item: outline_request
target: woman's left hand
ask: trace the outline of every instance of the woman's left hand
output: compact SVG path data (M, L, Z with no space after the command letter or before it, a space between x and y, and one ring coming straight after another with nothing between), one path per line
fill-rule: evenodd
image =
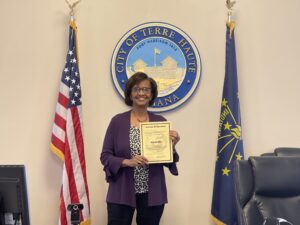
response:
M173 147L174 150L175 145L179 142L180 138L180 137L177 131L173 130L170 130L170 136L172 141Z

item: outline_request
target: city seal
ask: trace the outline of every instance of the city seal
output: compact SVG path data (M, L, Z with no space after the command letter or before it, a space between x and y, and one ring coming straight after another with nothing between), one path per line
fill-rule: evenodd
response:
M160 112L172 110L180 106L188 100L194 93L200 81L202 67L199 53L194 43L189 36L180 29L172 25L159 22L153 22L142 24L133 28L124 35L117 44L113 53L111 64L111 74L114 85L118 93L123 97L126 80L136 72L144 72L154 79L158 85L158 96L153 106L149 107L150 111L156 112Z

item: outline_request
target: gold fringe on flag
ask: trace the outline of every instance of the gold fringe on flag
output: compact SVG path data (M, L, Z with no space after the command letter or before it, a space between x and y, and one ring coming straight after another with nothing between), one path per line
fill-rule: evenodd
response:
M217 225L226 225L226 224L219 220L215 217L212 215L210 216L212 221Z
M235 23L233 20L229 22L227 22L227 26L229 27L230 31L230 40L232 37L232 33L235 27Z

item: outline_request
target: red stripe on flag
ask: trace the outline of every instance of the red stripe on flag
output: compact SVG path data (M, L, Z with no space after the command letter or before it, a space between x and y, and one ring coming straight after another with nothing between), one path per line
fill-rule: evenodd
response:
M84 149L83 136L81 127L80 116L78 111L78 107L74 107L76 108L72 108L71 111L73 122L74 132L75 130L76 143L79 157L81 168L83 175L86 193L87 193L88 203L88 204L90 208L89 192L87 182L86 169L85 158Z
M66 129L66 120L58 114L56 112L54 121L56 125L65 131Z
M71 203L78 203L79 201L79 199L77 191L76 183L74 175L72 160L71 154L70 150L68 137L66 135L66 140L65 157L65 164L66 170L68 177L69 183L69 187L70 197Z
M59 93L58 102L63 106L66 108L68 107L68 105L69 99L61 93Z
M58 138L53 134L52 133L51 142L52 144L64 154L65 148L65 143Z
M66 211L65 203L64 201L63 188L61 188L60 203L60 217L61 225L65 225L67 224Z

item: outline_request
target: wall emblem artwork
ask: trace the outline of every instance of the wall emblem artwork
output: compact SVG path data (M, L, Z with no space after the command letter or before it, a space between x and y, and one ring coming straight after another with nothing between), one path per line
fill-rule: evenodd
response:
M188 100L194 93L200 81L202 67L201 62L200 55L194 43L188 35L180 29L170 24L158 22L152 22L139 25L127 32L120 40L117 44L113 53L111 64L111 71L112 79L118 93L123 97L125 83L131 75L137 72L144 72L154 79L158 85L158 97L152 107L149 107L149 110L155 112L162 112L172 110L180 106Z

